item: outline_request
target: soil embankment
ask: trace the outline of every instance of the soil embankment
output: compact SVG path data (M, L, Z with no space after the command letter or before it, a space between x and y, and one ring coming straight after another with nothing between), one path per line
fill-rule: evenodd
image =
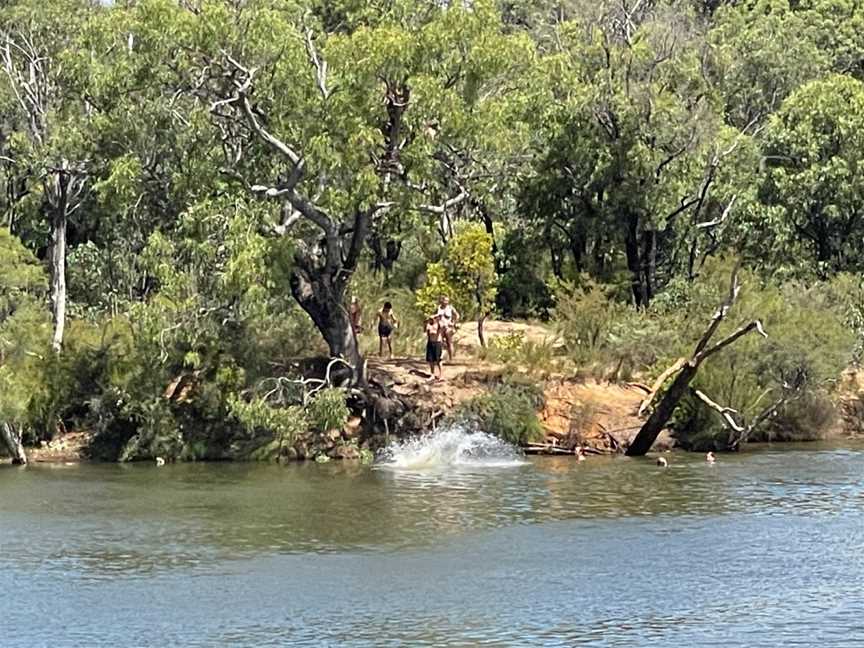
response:
M309 434L297 440L286 456L291 459L311 458L320 452L334 458L357 458L362 449L376 449L387 443L390 437L404 437L433 427L465 401L482 394L515 373L523 373L528 380L535 379L524 368L483 360L477 341L476 323L468 322L460 328L455 339L457 352L455 360L444 362L444 381L432 382L423 358L397 358L387 361L372 356L368 362L369 391L364 398L349 400L354 413L345 429L328 433L326 438ZM593 452L614 453L626 446L641 424L638 408L648 389L638 383L616 384L546 372L535 380L543 387L545 404L538 414L546 438L538 445L553 453L571 451L579 445ZM60 435L50 442L28 449L29 460L36 462L75 462L86 458L90 435L85 432L72 432ZM548 329L536 324L488 321L485 328L487 340L515 334L530 342L547 345L560 352L561 344ZM671 447L671 439L661 436L658 448ZM248 458L244 451L216 458Z
M92 437L89 433L79 431L62 434L49 442L44 442L38 446L26 448L27 459L32 462L57 463L65 463L83 461L86 457L86 451Z
M649 388L637 383L616 384L552 373L535 379L543 386L545 405L538 415L545 432L544 444L551 453L581 446L597 452L614 453L626 447L641 425L643 419L637 415L639 407ZM434 420L451 412L461 403L484 392L510 374L528 372L523 368L481 360L475 322L468 322L461 327L455 337L456 359L443 364L444 381L430 383L428 367L421 359L399 358L387 362L374 357L369 360L369 375L374 381L386 386L399 396L413 401L418 409L427 411L425 418ZM498 336L520 335L524 341L550 346L555 352L560 352L563 344L550 330L540 325L517 322L488 321L485 326L486 339L491 342ZM665 434L658 439L657 449L667 449L673 445L672 438Z
M554 453L572 451L577 445L598 453L619 453L628 446L644 420L637 412L649 389L638 382L616 383L575 376L554 363L533 372L512 362L505 364L484 359L491 356L479 350L476 323L466 322L456 334L456 359L444 363L444 381L432 382L425 361L418 357L383 360L373 356L368 361L369 389L360 397L348 397L354 414L345 429L332 431L323 436L310 434L298 440L284 458L307 459L324 453L331 458L357 458L362 451L373 451L383 446L393 437L405 437L434 427L462 403L489 390L516 373L542 387L545 403L537 414L546 436L538 446ZM837 403L840 414L837 433L852 436L864 433L864 373L848 371L843 378L842 393ZM486 337L493 346L495 337L518 336L524 340L553 350L553 358L563 358L562 344L549 329L537 324L488 321L485 326ZM85 431L61 434L51 442L27 450L30 461L69 462L85 459L90 437ZM229 451L215 458L261 458L243 450ZM661 451L672 447L675 441L665 432L653 447Z

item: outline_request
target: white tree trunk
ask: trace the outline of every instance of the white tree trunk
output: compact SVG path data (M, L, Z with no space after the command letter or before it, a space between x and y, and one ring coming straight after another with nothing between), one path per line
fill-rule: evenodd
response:
M62 347L65 329L66 307L66 240L67 220L65 212L65 205L62 205L53 222L50 258L51 262L51 295L53 322L54 328L52 342L52 346L55 352L59 352Z
M0 426L0 436L9 453L13 464L20 465L24 465L28 463L21 438L20 431L12 425L8 423L2 423Z

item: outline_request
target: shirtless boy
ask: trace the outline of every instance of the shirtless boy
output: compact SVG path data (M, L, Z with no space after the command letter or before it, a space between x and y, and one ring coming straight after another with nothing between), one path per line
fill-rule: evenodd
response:
M392 359L393 352L392 347L392 335L394 330L398 325L398 321L393 311L392 302L386 301L378 314L379 356L383 356L385 343L388 350L388 359Z
M442 380L442 370L441 365L442 351L443 329L438 315L433 315L428 317L425 323L425 333L427 337L426 354L426 360L429 365L432 378L436 381Z

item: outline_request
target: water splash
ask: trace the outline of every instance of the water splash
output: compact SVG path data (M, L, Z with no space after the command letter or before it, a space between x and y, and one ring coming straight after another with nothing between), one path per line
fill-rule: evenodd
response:
M439 429L421 436L393 443L383 451L378 462L379 467L408 470L418 470L433 469L451 466L468 467L510 467L522 465L526 463L520 450L495 436L479 431L469 430L463 426L457 425Z

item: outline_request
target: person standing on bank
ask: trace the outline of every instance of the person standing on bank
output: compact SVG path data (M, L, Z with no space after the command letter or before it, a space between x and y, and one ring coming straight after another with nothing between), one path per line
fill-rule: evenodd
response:
M379 356L383 356L385 343L388 350L388 360L392 358L393 354L392 345L392 335L394 331L398 326L398 321L393 311L392 302L386 301L378 314Z
M349 318L352 329L355 336L359 335L362 330L362 308L358 298L352 295L349 310Z
M448 354L448 361L452 361L454 357L454 349L453 338L460 318L460 314L450 303L449 299L446 295L442 295L439 301L439 305L436 314L442 328L442 334L443 342L446 346Z
M442 370L441 365L442 351L443 327L440 321L440 317L436 315L430 315L425 322L425 333L427 337L426 354L426 360L430 368L431 380L440 381L442 378Z

